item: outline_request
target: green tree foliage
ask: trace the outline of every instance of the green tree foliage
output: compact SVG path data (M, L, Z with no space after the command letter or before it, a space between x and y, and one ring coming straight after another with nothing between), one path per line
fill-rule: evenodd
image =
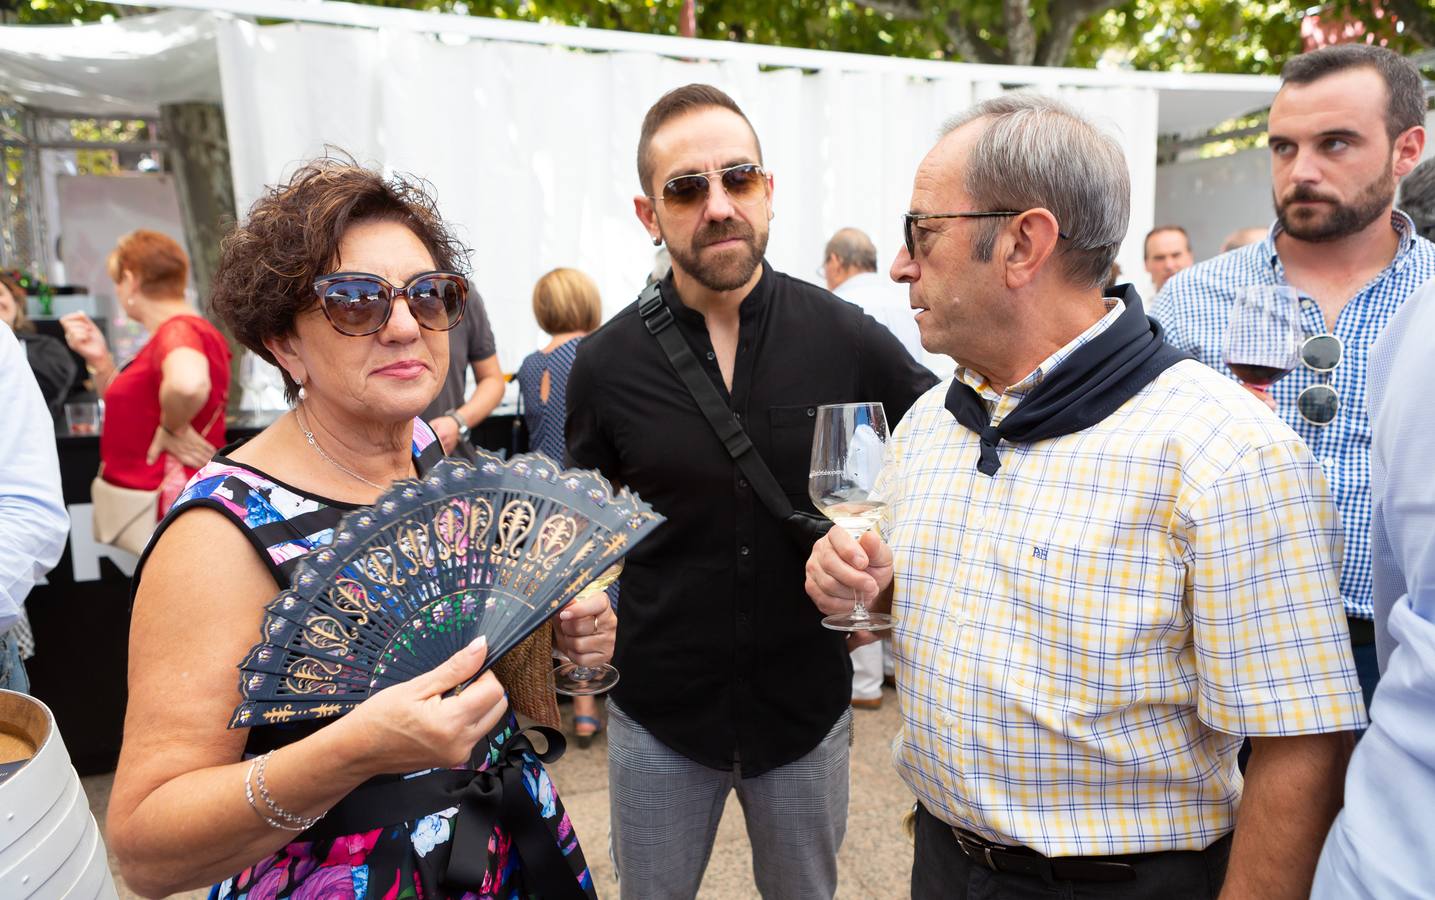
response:
M107 16L116 17L135 14L138 10L104 3L89 2L85 0L0 0L0 18L12 17L20 24L67 24L79 22L98 21Z
M1277 73L1283 61L1302 51L1301 21L1305 5L1299 0L1251 0L1234 4L1219 0L1196 0L1178 5L1155 0L1132 0L1085 24L1072 46L1070 64L1091 66L1103 59L1143 70L1206 71L1258 74Z
M1131 0L1086 23L1076 37L1067 64L1087 67L1102 59L1143 70L1226 72L1248 74L1276 74L1286 59L1303 51L1302 19L1311 6L1310 0L1247 0L1237 3L1224 0L1184 0L1178 4L1159 0ZM1416 0L1402 20L1408 27L1397 33L1387 18L1375 16L1370 0L1328 3L1320 15L1331 20L1349 16L1387 40L1391 49L1407 54L1425 46L1435 46L1435 5L1425 5L1429 0ZM1392 9L1399 4L1388 1L1386 7Z
M697 37L829 50L990 63L1091 66L1101 62L1139 69L1257 73L1277 72L1286 58L1302 50L1301 22L1312 0L903 0L698 0ZM362 0L373 5L662 34L678 35L683 0ZM1327 0L1320 15L1330 18L1348 16L1361 22L1401 53L1435 44L1435 4L1428 0L1384 0L1384 6L1404 23L1399 33L1370 0ZM137 14L142 9L78 0L0 0L0 9L13 4L18 22L51 24Z
M924 22L896 19L852 0L698 0L696 37L837 51L936 58L945 56L941 38ZM672 35L680 34L681 0L501 0L473 10L500 17Z

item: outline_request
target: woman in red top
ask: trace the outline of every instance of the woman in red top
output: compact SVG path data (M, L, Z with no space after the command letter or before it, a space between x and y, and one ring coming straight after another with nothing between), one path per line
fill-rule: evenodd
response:
M118 371L102 332L83 312L61 317L67 342L85 361L106 407L99 450L104 480L121 487L150 491L173 482L174 490L161 496L157 514L161 516L190 477L225 443L225 415L230 373L230 352L224 336L185 299L189 259L177 243L161 233L141 229L122 237L108 258L108 271L116 286L116 296L126 314L140 323L151 337L132 361Z

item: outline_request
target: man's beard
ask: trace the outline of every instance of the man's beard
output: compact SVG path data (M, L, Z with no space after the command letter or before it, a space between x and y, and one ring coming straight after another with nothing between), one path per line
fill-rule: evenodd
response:
M706 288L715 292L732 291L748 283L764 256L768 240L767 231L758 236L748 224L739 219L729 219L704 226L694 238L693 243L681 248L670 241L667 245L673 263ZM703 262L699 258L698 249L719 241L733 238L741 239L747 252L736 254L724 254L723 258Z
M1376 220L1390 207L1394 198L1393 170L1388 164L1386 172L1368 185L1349 203L1340 202L1304 185L1298 185L1286 194L1284 199L1274 198L1279 222L1284 231L1297 239L1310 242L1328 242L1359 232ZM1327 214L1322 218L1318 213L1299 218L1290 215L1290 207L1297 201L1326 201Z

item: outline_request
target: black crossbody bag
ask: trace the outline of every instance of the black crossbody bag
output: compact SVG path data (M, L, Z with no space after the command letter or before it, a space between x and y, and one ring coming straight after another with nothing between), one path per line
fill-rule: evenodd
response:
M790 537L802 548L808 549L832 527L831 521L818 515L794 509L786 494L756 450L750 439L704 371L681 333L675 327L672 311L663 303L658 282L652 282L643 290L638 299L638 311L647 329L657 340L678 375L728 453L742 472L758 497L771 514L782 522Z

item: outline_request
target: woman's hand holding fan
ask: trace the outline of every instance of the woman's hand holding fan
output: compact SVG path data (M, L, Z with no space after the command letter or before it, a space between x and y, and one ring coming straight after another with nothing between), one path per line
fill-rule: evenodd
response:
M469 760L473 747L497 726L509 707L504 689L491 670L474 679L485 663L487 652L486 637L479 637L433 670L375 693L333 727L353 729L353 738L336 744L360 754L352 763L362 777L463 765ZM457 694L455 688L467 684Z

